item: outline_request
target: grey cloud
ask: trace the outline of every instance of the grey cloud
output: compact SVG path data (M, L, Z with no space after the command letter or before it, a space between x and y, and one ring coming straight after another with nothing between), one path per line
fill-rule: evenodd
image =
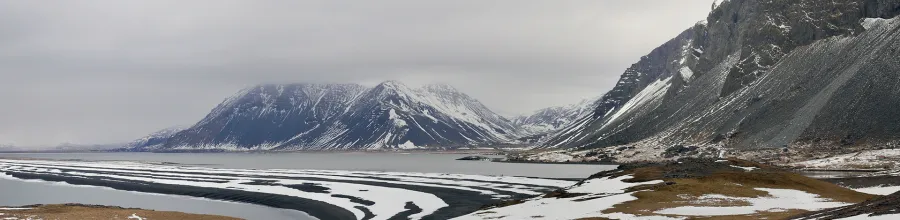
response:
M0 121L0 142L22 145L50 145L62 142L101 143L125 141L171 125L193 123L226 96L246 86L262 83L314 82L369 83L392 79L414 84L439 82L452 84L505 115L525 113L544 107L573 103L582 99L600 95L613 85L620 73L638 58L703 18L710 9L711 0L660 1L656 0L613 1L596 0L534 1L508 0L486 1L467 0L447 1L386 0L382 1L218 1L206 0L184 1L167 0L139 1L85 0L77 1L0 1Z

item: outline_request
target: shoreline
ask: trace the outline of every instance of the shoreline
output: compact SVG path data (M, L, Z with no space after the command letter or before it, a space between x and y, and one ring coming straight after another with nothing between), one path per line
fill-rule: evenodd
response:
M298 150L282 151L276 150L272 151L262 150L243 150L239 151L227 150L213 150L178 150L156 151L129 151L107 150L88 150L66 151L41 150L35 151L0 151L0 154L41 154L78 153L142 153L165 154L191 154L195 153L202 154L280 154L303 153L366 153L404 154L411 153L434 154L467 154L490 155L503 155L508 152L517 152L492 149L462 149L442 150L438 149L420 150Z
M61 182L78 186L97 186L108 187L117 190L133 192L156 193L170 195L177 195L241 203L261 205L269 207L295 210L303 212L318 219L353 220L357 218L350 212L337 206L322 202L305 198L293 197L282 195L235 190L198 187L192 186L151 183L123 182L107 181L92 179L67 178L52 175L11 172L5 172L15 178L25 180L38 180L52 182Z
M532 164L551 164L572 165L613 165L617 166L622 164L611 162L553 162L531 161L515 161L503 160L500 160L496 161L490 161L492 162L501 163L505 163Z
M95 205L75 203L66 203L64 204L39 204L11 207L0 207L0 218L13 220L16 219L118 219L122 217L129 219L173 219L196 220L237 220L242 218L216 215L197 214L173 211L160 211L148 209L134 208L128 208L117 206L111 206Z
M118 190L188 196L261 205L270 207L297 210L319 219L356 219L353 213L346 210L346 208L326 203L322 204L313 204L303 198L251 191L242 191L231 188L210 188L202 186L176 185L117 177L107 178L80 178L76 176L68 176L67 173L78 172L83 167L79 163L69 165L34 165L38 168L55 169L47 170L22 169L18 171L2 171L21 180L33 179L54 182L63 182L74 185L104 186ZM378 178L388 178L381 175L370 180L343 180L343 182L405 189L415 191L428 192L452 204L428 215L423 219L445 219L475 212L486 204L496 204L497 201L486 198L480 198L476 192L469 194L462 194L457 190L435 187L417 186L395 183L377 182ZM886 183L898 183L900 176L861 176L849 178L813 178L851 189L878 186L882 186ZM209 173L201 170L178 170L148 174L140 174L141 176L174 180L200 174ZM390 219L404 219L423 211L410 201L405 209L392 215ZM136 167L125 167L114 170L86 171L98 175L120 175L143 170ZM274 178L273 174L259 173L235 173L223 175L221 177L240 177L262 179ZM320 185L280 185L307 192L329 190ZM786 172L799 173L795 170L774 168L759 164L761 171L742 171L737 173L751 172L755 173L768 172ZM369 197L356 197L341 193L332 195L343 196L363 205L367 203L375 204L375 200L368 201ZM283 178L295 180L324 181L329 180L312 177L289 176ZM278 185L277 183L264 181L255 181L244 184L249 185ZM366 215L360 219L372 219L374 215L362 206L358 206ZM526 199L532 196L514 195L509 199ZM206 177L212 182L225 180L211 177ZM739 168L750 165L735 162ZM734 169L734 163L729 168L722 164L723 169ZM483 180L487 184L496 184L500 183ZM718 166L721 161L710 162ZM453 177L436 177L452 180ZM344 213L334 213L342 209ZM331 174L338 176L342 174ZM524 182L530 184L534 182Z
M97 153L101 154L106 153L135 153L158 154L308 154L352 154L356 153L365 154L412 154L416 153L421 154L456 155L501 156L505 154L497 154L503 151L479 150L474 151L215 151L193 152L162 152L140 151L120 151L72 152L50 152L46 151L32 152L0 152L0 154L49 154L72 153ZM512 161L501 158L493 158L493 160L483 160L486 162L506 163L515 164L543 164L566 165L621 165L620 163L610 162L563 162L541 161L522 161L518 160ZM6 157L0 156L0 158L28 160L34 158L20 157ZM184 164L187 165L211 165L209 164ZM467 160L459 160L462 161L469 161Z

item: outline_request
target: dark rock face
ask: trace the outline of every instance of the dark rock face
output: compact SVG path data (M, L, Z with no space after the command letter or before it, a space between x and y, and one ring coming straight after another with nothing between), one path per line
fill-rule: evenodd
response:
M515 130L511 123L489 110L476 100L446 85L432 85L421 88L410 88L398 82L385 82L373 88L352 84L313 84L265 85L247 89L228 99L214 109L209 115L194 126L174 135L157 150L189 149L207 149L300 150L353 149L381 149L427 147L454 147L505 142L515 137Z
M743 149L779 147L810 144L831 145L889 144L896 141L900 130L900 110L891 106L900 106L900 50L900 19L863 19L868 18L892 18L900 14L898 0L791 1L783 0L730 0L715 8L705 22L701 22L651 53L625 72L616 87L602 98L599 106L591 117L587 117L556 134L546 146L592 148L639 143L658 146L689 145L716 145Z
M723 57L740 48L739 62L730 69L720 96L725 97L751 83L772 69L774 65L797 47L810 44L814 41L835 36L853 34L863 31L863 27L859 23L860 18L873 17L891 18L898 13L889 13L887 9L896 7L897 1L873 1L851 0L825 2L810 0L799 1L785 0L739 1L725 1L709 15L709 33L727 33L732 36L737 36L736 42L738 46L717 55ZM711 57L701 57L715 63L716 59Z
M577 142L586 141L595 137L590 125L599 122L613 114L645 88L655 82L668 77L682 78L682 70L687 75L689 70L684 70L680 68L688 63L695 63L697 58L693 56L694 50L689 48L694 37L693 31L689 30L652 51L649 55L642 57L638 63L634 64L625 71L613 89L604 95L595 103L596 107L592 113L583 116L550 136L545 145L553 147L566 147Z

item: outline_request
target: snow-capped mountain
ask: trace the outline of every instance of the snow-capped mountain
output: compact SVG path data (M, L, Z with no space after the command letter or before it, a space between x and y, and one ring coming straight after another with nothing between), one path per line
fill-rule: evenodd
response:
M597 148L622 145L654 147L680 145L720 147L746 150L763 148L806 147L813 149L832 149L867 148L898 145L900 132L900 92L900 17L900 0L871 1L865 0L831 1L800 0L796 1L750 0L719 0L707 18L656 49L626 70L615 87L601 98L594 112L558 132L547 142L546 147Z
M196 150L213 149L236 150L319 150L402 149L432 147L458 147L508 142L517 137L518 133L512 123L496 114L474 99L448 85L430 85L419 88L411 88L399 82L388 81L371 88L354 84L310 84L264 85L248 88L229 98L215 108L202 120L195 125L175 134L163 144L150 150Z
M127 149L135 149L137 150L147 148L157 148L161 145L165 143L166 141L177 133L187 128L186 126L176 126L157 131L146 136L135 140L129 143L124 147Z
M554 132L572 123L578 119L586 116L592 113L597 106L597 98L592 98L583 100L577 103L564 106L560 106L547 108L536 111L532 115L519 116L512 119L513 123L518 127L523 134L527 136L542 135Z

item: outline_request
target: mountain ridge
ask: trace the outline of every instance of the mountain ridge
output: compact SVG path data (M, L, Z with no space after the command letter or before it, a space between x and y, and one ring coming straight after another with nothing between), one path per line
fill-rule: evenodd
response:
M473 98L448 85L440 84L431 84L416 88L412 88L398 81L386 81L371 88L356 84L267 84L246 88L226 99L195 125L171 136L162 145L150 147L146 150L344 150L409 149L459 147L497 144L511 142L518 134L517 129L511 122L495 113Z

